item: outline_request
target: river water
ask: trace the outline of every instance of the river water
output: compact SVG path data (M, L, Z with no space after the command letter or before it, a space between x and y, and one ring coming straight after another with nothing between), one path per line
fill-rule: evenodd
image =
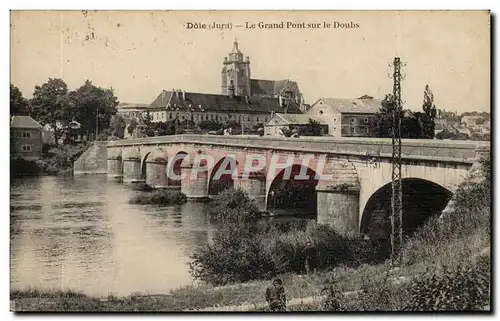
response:
M172 289L192 284L193 280L189 273L189 256L196 246L206 244L215 228L209 221L205 213L205 203L187 203L183 205L163 207L128 204L129 195L134 192L128 186L108 181L105 176L82 176L78 177L36 177L19 179L11 182L10 246L11 270L11 288L70 289L97 296L117 295L123 296L135 293L167 293Z

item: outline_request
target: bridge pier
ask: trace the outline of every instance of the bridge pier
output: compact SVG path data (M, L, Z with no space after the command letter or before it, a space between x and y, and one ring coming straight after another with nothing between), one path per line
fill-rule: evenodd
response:
M146 160L146 184L153 188L168 188L167 163L167 159L161 155L155 155L150 159Z
M123 174L123 182L126 183L135 183L143 181L141 178L141 161L140 157L129 157L124 159Z
M119 181L121 180L123 176L122 167L122 160L120 156L108 156L107 161L107 175L108 179L112 180Z
M208 199L208 181L209 179L207 170L197 171L196 176L192 178L193 168L193 164L189 156L182 161L180 166L181 172L181 192L186 195L187 198L193 200L204 200Z
M251 172L248 178L242 178L242 174L238 175L238 179L234 181L234 188L239 188L244 191L248 193L249 197L255 201L259 211L264 213L266 210L266 177L264 173L258 172Z
M352 234L358 234L359 194L359 186L345 184L335 185L322 185L318 184L316 188L317 194L317 222L320 224L325 224L329 225L340 233L345 235Z

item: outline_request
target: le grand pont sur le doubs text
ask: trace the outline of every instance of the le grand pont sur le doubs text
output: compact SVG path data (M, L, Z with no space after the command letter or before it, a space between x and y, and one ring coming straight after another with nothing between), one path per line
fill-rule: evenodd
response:
M248 22L248 21L243 24L234 24L231 22L224 23L212 22L208 23L202 22L185 22L185 28L197 30L214 29L220 30L237 28L248 29L353 29L361 27L358 22L348 21L338 21L306 22L284 21L271 23L259 22Z

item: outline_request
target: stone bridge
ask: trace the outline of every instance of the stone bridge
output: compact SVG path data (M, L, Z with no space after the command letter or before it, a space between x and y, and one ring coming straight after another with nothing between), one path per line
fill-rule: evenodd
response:
M312 137L289 138L243 136L181 135L176 135L107 142L107 177L127 183L144 182L155 188L178 188L191 199L204 199L217 192L212 190L218 180L228 180L233 186L246 190L262 212L271 208L273 191L282 187L288 182L297 182L310 185L315 195L311 202L316 205L318 222L332 225L342 233L361 233L382 236L387 235L388 215L390 208L392 167L391 163L392 139ZM424 140L402 140L402 165L404 220L405 229L411 230L424 221L431 214L441 212L471 167L479 158L482 153L489 152L490 142ZM255 166L255 172L246 173L243 164ZM299 175L310 177L302 182L296 179ZM258 163L263 161L266 165L257 171ZM285 177L286 170L293 174ZM214 162L203 161L211 157ZM312 175L321 172L319 176Z

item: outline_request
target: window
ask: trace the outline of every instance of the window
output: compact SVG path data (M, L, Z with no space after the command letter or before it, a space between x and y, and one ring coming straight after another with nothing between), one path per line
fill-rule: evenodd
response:
M169 113L169 119L172 119L172 113Z
M355 134L355 130L354 127L351 127L350 130L350 134L353 135Z
M256 121L259 122L259 117L257 115Z
M22 151L25 152L29 152L33 149L31 149L31 145L22 145Z
M337 122L337 119L335 118L332 120L335 122Z
M354 123L355 122L355 118L353 117L351 117L351 123Z
M247 121L250 122L250 117L249 118L248 116Z
M22 135L23 138L30 138L31 137L31 133L29 132L23 132Z
M370 127L366 127L366 133L369 134L370 133L369 128Z
M319 113L319 115L322 115L323 114L323 110L320 110Z
M184 114L182 117L183 121L185 118Z
M368 118L364 118L364 123L367 124L368 122Z
M214 115L212 113L210 116L211 120L214 120Z

